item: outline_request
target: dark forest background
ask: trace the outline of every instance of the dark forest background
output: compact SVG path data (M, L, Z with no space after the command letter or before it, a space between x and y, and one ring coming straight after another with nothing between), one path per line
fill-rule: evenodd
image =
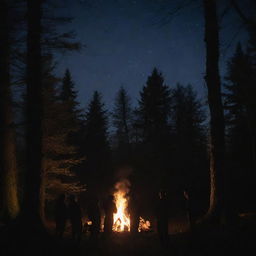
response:
M218 67L219 43L215 1L211 0L204 0L205 20L205 37L207 53L206 72L205 77L208 90L208 101L204 102L198 97L193 85L166 84L162 73L157 67L148 71L148 76L137 97L138 101L135 106L131 104L131 98L124 87L120 87L111 108L107 109L104 104L104 95L95 90L87 107L82 109L77 99L76 85L68 66L61 77L57 77L55 73L56 66L55 57L57 53L84 50L72 32L64 31L65 25L73 20L69 17L57 17L53 15L54 4L49 1L2 1L0 3L0 120L1 222L6 223L18 217L44 221L52 216L52 201L61 193L77 195L82 206L86 206L87 200L95 193L100 199L113 191L115 182L123 178L128 178L131 184L131 188L140 203L142 215L150 217L153 213L153 204L160 189L166 190L169 198L171 213L178 215L184 208L184 190L188 192L194 217L198 218L219 208L213 215L220 217L223 213L235 216L242 212L255 211L256 159L256 85L255 60L256 46L255 19L245 15L240 7L240 1L231 1L230 8L240 16L250 36L249 42L245 45L238 44L232 58L227 63L226 77L220 82Z

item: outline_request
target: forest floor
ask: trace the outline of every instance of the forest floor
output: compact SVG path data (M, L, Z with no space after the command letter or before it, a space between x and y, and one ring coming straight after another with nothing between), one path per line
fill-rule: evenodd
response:
M70 255L74 256L78 255L99 256L108 255L119 256L156 255L166 255L181 256L190 255L203 256L230 255L234 254L249 255L256 251L256 216L245 215L241 217L239 225L229 228L220 227L202 228L190 232L182 230L186 224L177 223L176 231L169 234L169 242L167 246L163 247L160 242L156 232L144 232L133 235L129 233L113 233L112 236L106 239L101 232L98 242L90 242L89 233L84 233L80 244L72 242L69 230L65 235L62 241L54 238L52 226L48 231L49 239L35 234L19 243L16 241L8 241L1 245L0 250L0 255L59 255L63 256ZM21 230L20 234L24 234ZM26 240L26 246L24 243Z

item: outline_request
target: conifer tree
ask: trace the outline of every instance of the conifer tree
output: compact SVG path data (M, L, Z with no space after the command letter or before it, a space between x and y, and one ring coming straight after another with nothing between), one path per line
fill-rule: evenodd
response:
M200 139L205 136L205 127L204 122L206 118L202 105L191 85L185 86L187 87L177 84L175 88L173 89L172 94L172 98L173 102L172 111L173 129L176 137L180 137L179 139L185 141L183 142L188 142L188 140L195 141L190 145L192 145L198 142L200 143Z
M195 91L191 85L185 86L178 84L172 91L172 114L171 118L172 122L172 143L174 149L172 153L174 155L173 159L172 166L176 173L175 184L182 189L186 189L189 190L190 196L198 191L197 198L197 203L199 203L201 197L202 199L202 194L206 194L208 187L203 185L208 181L206 172L207 166L207 147L206 123L205 125L206 115L201 102L198 98ZM179 177L183 177L180 181Z
M254 100L255 90L255 81L253 77L253 66L249 55L244 52L240 44L238 44L234 55L228 63L224 97L225 101L226 114L227 134L228 152L230 157L229 166L229 172L231 189L230 204L230 209L233 211L238 212L238 204L244 203L243 196L250 198L250 190L255 185L250 182L254 179L252 175L255 170L255 129L254 127L256 111ZM237 198L238 202L232 201L233 195ZM247 194L243 192L248 191Z
M53 74L54 68L52 64L52 55L44 58L43 89L44 112L43 125L43 173L42 178L41 201L41 216L44 217L45 211L45 200L50 201L55 199L56 195L62 193L71 194L83 192L84 187L79 184L76 174L73 170L74 166L76 166L83 160L77 157L78 147L69 143L68 138L69 134L74 131L69 124L69 117L70 113L68 113L65 105L61 102L59 100L57 93L57 85L59 81ZM75 95L72 101L76 100Z
M108 121L100 93L97 91L95 91L92 99L89 104L85 119L83 139L83 151L85 155L85 170L82 175L90 191L94 191L99 194L104 189L104 185L106 185L111 177L110 171L110 154L107 129Z
M169 128L170 106L171 108L170 102L171 104L170 90L164 83L164 79L161 73L155 68L154 68L151 75L149 76L145 85L140 93L140 96L138 114L139 116L141 129L143 130L143 138L144 142L150 141L153 142L158 136L158 140L161 136L165 136Z
M132 112L130 98L127 93L125 89L121 87L118 92L115 99L115 102L113 114L113 123L116 130L117 135L119 139L119 143L124 143L128 144L129 142L131 124Z
M80 135L82 127L82 120L83 118L81 109L79 108L79 104L77 100L77 92L75 89L75 85L74 83L70 72L69 69L66 69L61 85L59 98L62 105L63 111L65 114L65 126L69 131L67 138L68 143L70 146L74 146L78 148L82 147L81 146ZM77 153L81 157L83 157L79 151L79 148Z
M72 79L71 73L70 73L69 69L66 69L62 82L62 85L60 97L61 101L64 102L68 109L68 111L74 114L78 113L77 112L78 103L76 97L77 99L77 93L74 88L74 83Z
M142 167L141 168L146 181L156 189L159 189L159 186L168 186L167 178L170 174L170 167L169 165L171 156L170 152L171 148L170 123L171 105L171 93L169 88L164 83L164 79L161 73L155 68L154 68L145 85L140 93L139 105L136 111L136 123L134 123L134 129L136 126L137 131L137 135L140 135L138 148L139 148L137 156L139 162L140 162L139 158L148 160L141 163Z
M225 104L227 109L229 124L229 128L231 133L240 128L245 129L243 133L247 134L251 137L244 141L251 141L251 151L250 155L252 160L255 159L255 144L254 129L253 124L255 120L255 113L254 100L252 95L255 95L255 88L253 74L252 64L249 56L245 53L243 51L240 44L238 44L235 54L228 64L228 73L226 77L226 81L225 87L226 91L225 96Z

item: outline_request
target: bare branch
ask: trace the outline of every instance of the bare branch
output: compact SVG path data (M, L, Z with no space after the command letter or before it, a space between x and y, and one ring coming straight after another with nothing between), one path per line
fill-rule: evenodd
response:
M241 24L240 24L239 28L236 30L223 50L221 50L222 55L225 56L227 52L227 51L235 41L235 40L238 36L242 29L244 28L245 24L243 23Z
M256 29L256 23L252 18L248 18L241 9L237 3L236 0L231 0L231 3L237 13L244 23L249 26L255 29Z
M181 2L180 5L179 5L173 10L168 12L165 17L164 17L159 21L154 24L155 25L157 25L161 27L166 25L170 23L174 17L174 16L178 15L179 12L189 6L194 2L197 0L185 0Z

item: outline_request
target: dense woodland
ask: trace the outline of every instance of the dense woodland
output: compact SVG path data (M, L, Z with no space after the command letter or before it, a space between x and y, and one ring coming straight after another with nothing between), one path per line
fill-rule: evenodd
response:
M199 98L192 84L166 84L165 75L156 67L148 71L148 76L141 88L136 105L131 104L131 97L124 86L117 91L112 107L107 109L104 103L104 96L98 91L94 92L86 108L82 108L78 102L76 85L68 66L61 77L56 77L55 53L84 50L71 32L61 32L66 23L73 21L70 17L57 17L52 14L54 6L48 1L34 1L0 0L0 163L1 185L0 216L2 225L11 225L16 222L25 223L34 223L40 230L53 216L53 202L60 193L77 195L82 208L86 208L87 199L94 195L102 198L113 191L115 182L122 178L130 179L132 193L137 195L143 216L154 217L153 204L160 189L166 190L169 198L171 215L178 216L184 209L184 189L189 194L193 219L196 224L209 220L218 225L224 219L227 224L236 220L240 213L255 211L256 159L256 58L256 20L246 16L240 8L238 1L230 1L232 10L238 14L248 31L250 39L246 45L238 44L232 58L228 61L225 78L221 79L218 71L219 45L219 28L216 7L217 2L213 0L204 0L206 59L205 79L208 93L207 103Z

